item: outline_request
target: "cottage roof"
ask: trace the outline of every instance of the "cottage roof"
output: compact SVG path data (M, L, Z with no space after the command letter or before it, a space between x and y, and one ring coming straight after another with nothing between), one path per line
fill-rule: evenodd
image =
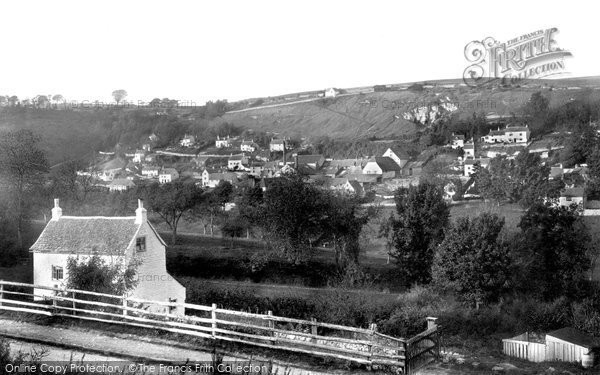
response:
M561 197L583 197L586 190L582 187L575 187L573 188L567 188L562 190L561 193Z
M244 160L246 157L244 155L240 154L241 155L234 155L229 158L230 161Z
M600 346L600 340L588 335L577 329L570 327L566 327L558 330L547 333L547 335L555 338L581 346L589 349Z
M297 156L298 162L298 164L315 164L324 159L323 155L317 154L313 154L311 155L299 155Z
M170 174L173 175L178 174L177 170L174 168L165 168L159 173L162 175Z
M388 157L375 157L375 161L379 166L382 170L384 172L397 171L401 171L401 169L399 165L392 159Z
M135 224L135 217L83 217L63 216L58 220L49 222L38 239L30 249L32 252L43 253L82 254L115 255L123 255L138 231L140 224Z
M285 140L277 139L273 139L275 140L271 140L270 144L275 145L283 145L284 141Z
M478 159L467 159L463 162L467 165L475 165L476 163L480 163L480 165L488 165L490 162L490 158L480 158Z
M391 150L399 159L404 160L408 160L411 158L410 157L407 152L398 146L394 146L392 147L391 147L387 150Z
M466 144L465 142L463 149L474 149L474 143L468 142Z

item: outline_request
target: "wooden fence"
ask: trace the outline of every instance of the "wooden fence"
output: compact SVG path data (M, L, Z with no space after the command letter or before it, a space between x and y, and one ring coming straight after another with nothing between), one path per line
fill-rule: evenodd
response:
M136 327L154 329L213 340L219 340L322 357L334 358L372 366L390 366L405 374L410 374L439 357L440 340L438 327L435 323L435 318L428 318L428 329L410 339L397 338L379 333L374 323L367 329L320 322L313 319L309 321L276 316L271 313L257 314L217 308L215 304L208 306L184 303L152 301L72 289L62 289L30 284L0 281L0 310L55 316ZM186 315L178 315L165 312L150 311L150 307L163 306L168 311L186 311ZM36 289L54 291L52 296L34 294Z
M514 357L527 360L534 362L542 362L546 360L546 344L533 342L529 340L529 336L528 332L510 339L502 339L503 347L503 353L508 356Z

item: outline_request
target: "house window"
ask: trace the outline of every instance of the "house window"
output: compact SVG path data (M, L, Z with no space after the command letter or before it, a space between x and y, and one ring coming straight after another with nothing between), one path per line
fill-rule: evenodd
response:
M146 251L146 244L145 237L140 237L136 238L136 251L138 252L142 252Z
M62 280L64 276L63 273L63 267L56 266L52 266L52 279L55 280Z
M570 202L571 200L572 202L572 197L566 197L566 201Z

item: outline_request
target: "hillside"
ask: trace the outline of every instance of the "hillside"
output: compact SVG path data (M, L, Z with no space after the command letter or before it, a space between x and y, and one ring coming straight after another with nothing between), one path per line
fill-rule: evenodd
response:
M372 92L342 94L334 98L305 99L298 102L252 108L226 113L221 120L240 127L292 136L327 136L346 139L371 137L388 138L413 135L421 127L417 122L425 116L443 116L453 112L464 118L476 113L494 114L502 116L509 116L514 112L518 112L522 105L527 102L532 93L541 90L550 100L551 107L559 106L573 99L600 99L600 93L595 80L591 86L584 86L585 80L580 79L575 82L580 86L559 85L552 83L553 89L542 82L511 88L490 87L472 88L450 83L438 84L419 92L403 89L396 91Z
M519 87L503 88L496 85L474 88L462 86L460 80L451 80L422 82L422 90L408 90L411 84L381 85L386 91L374 91L374 87L341 89L339 96L332 98L320 98L318 91L242 101L228 104L231 111L208 121L203 113L203 107L168 109L169 114L159 116L154 108L108 109L79 108L68 110L54 110L17 107L13 108L0 107L0 130L32 129L42 137L42 145L52 165L66 160L82 158L91 155L93 151L113 149L118 142L127 149L141 146L153 131L164 139L177 139L187 132L194 134L203 142L212 143L211 133L204 130L225 123L244 129L250 129L300 138L326 136L336 139L362 139L369 138L386 139L399 138L412 139L417 131L426 127L422 124L427 119L436 119L453 114L465 118L477 113L506 116L518 111L534 92L541 91L549 98L551 107L556 107L575 99L600 100L600 77L564 80L522 82Z

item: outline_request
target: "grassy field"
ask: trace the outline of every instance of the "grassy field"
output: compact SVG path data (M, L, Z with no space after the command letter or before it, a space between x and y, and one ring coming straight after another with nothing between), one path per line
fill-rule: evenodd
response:
M509 233L513 233L519 230L518 225L522 216L525 211L517 204L504 204L499 206L493 202L471 201L465 201L451 206L450 216L453 220L459 217L475 217L485 212L497 214L497 215L505 218L505 230Z

